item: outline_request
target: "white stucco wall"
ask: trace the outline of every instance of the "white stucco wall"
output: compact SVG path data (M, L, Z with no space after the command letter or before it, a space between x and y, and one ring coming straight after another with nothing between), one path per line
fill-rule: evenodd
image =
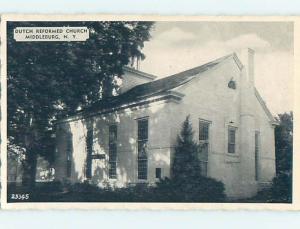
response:
M56 137L57 141L56 145L55 168L55 179L63 181L69 180L73 182L81 182L85 180L85 174L86 150L86 146L85 142L86 132L85 122L82 120L78 120L78 121L62 123L57 126L57 132ZM72 161L71 176L69 179L67 176L67 156L66 152L67 150L67 140L70 133L72 140Z
M122 186L132 183L143 182L137 179L137 119L144 117L149 117L148 162L148 182L152 183L156 183L155 174L155 168L162 168L162 176L169 176L170 160L170 131L168 119L171 104L163 101L160 101L137 108L124 110L110 114L96 116L90 119L94 124L94 152L98 154L106 154L105 159L93 159L92 168L92 183L101 185L108 182L113 185ZM66 151L65 134L69 131L66 129L70 128L72 132L73 146L73 158L72 175L69 180L73 182L83 181L85 178L85 164L87 152L85 139L86 131L86 127L81 120L76 120L59 126L65 130L58 132L58 141L57 145L58 151L56 168L57 166L56 179L61 180L66 179L66 158L65 151ZM118 141L117 150L117 179L109 179L108 174L108 132L110 124L117 124L117 137Z
M236 154L232 155L227 153L227 141L228 125L237 127L236 142L239 142L239 132L240 96L240 70L234 62L229 60L216 68L206 72L199 77L175 90L185 95L180 105L175 108L174 113L176 113L175 119L172 123L178 124L173 127L172 133L175 133L172 137L172 143L175 144L176 140L176 135L180 130L181 124L187 115L190 114L195 134L195 140L198 141L199 131L199 119L207 120L211 122L210 127L210 149L208 157L208 176L223 182L225 185L227 195L232 196L237 194L239 187L239 173L240 169L239 144L236 145ZM231 79L236 81L237 89L235 90L228 88L228 83Z
M185 95L180 105L173 106L172 112L176 114L173 118L172 122L171 141L174 145L176 141L176 134L180 132L181 125L186 116L190 114L195 133L195 140L198 140L199 132L199 119L207 120L211 122L210 127L210 149L208 157L208 176L221 181L225 184L226 194L232 198L242 198L252 196L257 192L260 182L270 182L275 175L275 153L274 130L268 117L256 98L253 89L251 97L248 94L246 99L251 99L250 104L253 110L253 118L250 122L254 123L254 127L249 127L249 120L245 125L245 117L241 118L241 110L244 105L241 99L242 95L241 90L243 74L235 63L233 58L214 69L203 74L199 77L180 87L175 90ZM256 130L260 131L261 146L259 160L259 180L255 181L255 153L254 136ZM233 126L237 128L236 137L236 154L227 154L228 134L228 126ZM235 90L228 88L228 83L231 79L236 81L237 89ZM249 148L249 152L245 152L245 143ZM242 136L251 136L246 139L242 139ZM244 130L244 135L241 134Z
M122 77L122 82L120 86L120 93L123 93L140 84L146 83L151 81L154 80L150 78L142 75L137 71L133 69L129 69L127 68L125 69L124 70L124 74Z
M275 137L274 126L271 125L267 116L258 100L256 100L255 107L258 112L256 113L255 118L255 131L259 131L260 135L259 166L259 182L267 182L271 180L276 175L275 160Z
M122 186L132 183L137 183L137 141L137 119L148 116L149 120L148 173L148 182L155 183L155 168L162 168L162 176L170 176L170 165L177 135L186 116L190 114L192 123L195 133L195 140L198 140L199 132L199 119L204 119L210 121L210 148L208 158L208 176L221 181L225 184L226 194L232 198L243 198L256 194L260 182L268 182L275 176L275 167L274 130L270 124L267 116L253 93L252 97L254 113L248 120L240 117L243 104L241 100L241 81L243 74L233 59L229 59L215 68L206 72L187 83L173 90L185 95L179 103L161 101L142 106L113 113L94 116L92 119L94 124L94 151L106 155L105 159L94 159L92 166L93 173L92 182L100 185L108 181L113 185ZM78 120L58 125L65 131L58 131L56 179L61 180L66 178L65 132L71 131L73 138L73 160L72 175L70 181L76 182L85 180L85 162L86 154L85 136L86 132L85 121ZM108 179L108 126L114 123L118 126L117 180ZM259 181L255 181L254 146L254 132L259 130L261 137L261 147L259 165ZM236 137L236 151L235 155L227 153L228 129L229 125L237 128ZM237 86L235 90L228 88L229 80L234 80ZM254 123L252 128L247 128L248 123ZM249 135L248 139L241 137Z

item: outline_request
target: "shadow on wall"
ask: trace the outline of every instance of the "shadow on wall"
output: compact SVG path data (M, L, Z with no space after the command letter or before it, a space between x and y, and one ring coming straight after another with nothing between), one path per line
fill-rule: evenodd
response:
M81 182L81 178L79 174L76 170L74 165L76 161L74 155L74 150L73 133L69 124L70 123L63 123L59 125L58 124L56 131L56 137L57 141L55 161L55 180L58 180L63 182L64 183L77 182Z
M145 117L149 117L148 142L147 147L148 169L148 181L155 181L155 167L163 168L166 171L164 175L169 176L170 158L170 123L167 121L170 120L169 104L161 101L148 105L144 105L107 114L90 117L85 117L83 121L74 121L77 122L82 122L82 128L74 128L77 132L81 132L80 134L72 132L70 127L74 122L64 128L65 134L73 139L72 150L72 167L72 182L83 182L88 174L90 169L91 177L90 182L95 185L104 186L111 184L121 187L131 183L137 183L137 119ZM117 125L117 179L109 179L109 154L110 150L109 137L109 125ZM64 166L67 174L68 154L71 147L65 142L64 152L66 152L65 157L59 160L66 161L65 165L61 163L62 169ZM88 147L92 143L92 150ZM92 134L92 139L89 144L90 137Z

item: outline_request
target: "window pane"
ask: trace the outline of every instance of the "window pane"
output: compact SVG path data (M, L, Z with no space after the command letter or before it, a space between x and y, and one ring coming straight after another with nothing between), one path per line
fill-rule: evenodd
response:
M147 177L147 159L138 159L138 179L145 179L146 181Z
M255 148L258 148L259 146L259 132L256 132L255 135Z
M144 120L138 120L138 138L139 140L148 139L148 120L146 119L142 119Z
M228 146L228 153L235 153L235 144L233 144L229 143Z
M86 178L91 178L92 172L92 161L93 145L93 131L90 127L87 131L86 142L87 155L86 170Z
M200 121L199 126L199 140L208 140L209 136L209 123Z
M115 144L111 144L109 147L109 160L112 161L116 161L117 155L117 145Z
M199 152L200 168L200 175L203 176L207 176L207 166L208 162L209 144L209 130L210 124L209 122L201 121L199 123L199 134L200 148Z
M117 127L116 125L112 125L110 126L109 127L109 141L110 145L111 143L115 143L117 139Z
M235 143L235 130L234 129L230 129L229 132L229 142L231 143Z
M148 133L148 119L140 119L142 120L138 120L138 143L137 141L138 147L138 179L147 179L148 167L147 153Z
M141 140L143 141L138 141L138 157L146 157L147 155L147 140Z
M154 176L158 179L162 178L161 177L161 168L156 168L156 176Z
M236 130L232 128L231 127L228 131L228 153L235 153L235 138Z
M202 161L207 161L208 159L208 149L209 145L207 141L206 143L204 143L200 144L200 146L199 159Z
M109 178L112 179L116 179L116 162L114 161L110 161L109 164Z
M90 151L92 149L93 143L93 130L89 129L87 132L86 143L87 143L87 147Z
M113 125L109 126L109 178L112 179L116 179L117 159L117 127L116 125Z

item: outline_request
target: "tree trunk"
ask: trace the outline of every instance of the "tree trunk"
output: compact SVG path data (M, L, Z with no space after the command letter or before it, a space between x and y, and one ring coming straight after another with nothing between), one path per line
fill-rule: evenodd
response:
M35 183L37 160L37 154L38 150L36 142L36 138L37 134L34 130L23 137L25 137L26 153L25 160L23 164L23 171L22 184L25 186L30 188L30 189L35 187Z
M33 188L35 185L36 170L37 162L37 155L33 149L30 149L30 152L28 149L26 156L25 163L23 163L23 171L22 184L27 187Z

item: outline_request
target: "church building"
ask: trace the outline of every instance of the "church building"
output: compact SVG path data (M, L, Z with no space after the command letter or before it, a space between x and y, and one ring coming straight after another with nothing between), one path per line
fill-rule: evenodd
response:
M154 76L129 67L125 67L120 94L100 101L72 116L59 120L56 125L56 135L55 180L74 183L87 181L101 187L107 185L119 187L124 187L141 183L155 184L160 178L169 177L177 138L185 118L189 115L193 127L195 140L201 145L199 154L201 171L200 175L213 178L224 183L227 196L232 199L251 197L259 190L269 184L275 176L275 153L274 128L277 124L262 98L254 85L254 51L249 48L220 58L200 66L163 78L158 79ZM264 77L259 74L255 77Z

